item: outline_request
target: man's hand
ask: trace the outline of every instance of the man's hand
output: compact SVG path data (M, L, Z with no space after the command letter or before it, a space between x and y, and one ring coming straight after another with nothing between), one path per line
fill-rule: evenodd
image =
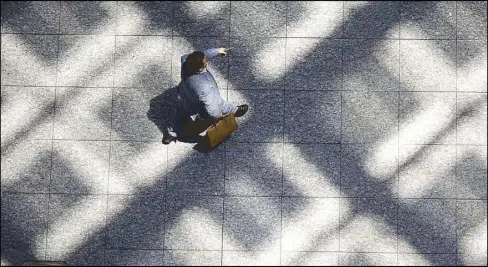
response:
M222 48L224 47L220 48L219 47L218 54L223 57L227 55L227 53L226 48Z

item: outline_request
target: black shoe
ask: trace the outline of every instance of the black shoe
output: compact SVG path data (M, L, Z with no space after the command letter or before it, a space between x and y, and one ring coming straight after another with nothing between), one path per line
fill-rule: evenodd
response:
M176 143L177 138L172 136L167 132L166 132L163 134L162 143L166 145L172 142L173 140Z
M238 106L238 110L234 113L234 117L240 117L246 114L249 108L250 107L246 104Z

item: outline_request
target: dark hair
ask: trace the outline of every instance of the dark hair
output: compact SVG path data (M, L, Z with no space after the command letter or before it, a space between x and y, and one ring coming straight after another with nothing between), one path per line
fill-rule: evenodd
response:
M199 51L195 51L193 52L187 56L186 63L187 63L187 67L190 73L194 73L198 72L201 68L203 68L205 64L204 63L205 54L203 52Z

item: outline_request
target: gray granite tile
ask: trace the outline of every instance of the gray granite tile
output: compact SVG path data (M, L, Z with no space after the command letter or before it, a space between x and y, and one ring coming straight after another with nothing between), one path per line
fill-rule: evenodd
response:
M262 37L258 36L254 37L232 36L234 37L230 37L230 47L233 49L229 51L230 57L235 58L245 57L253 60L257 60L261 58L264 58L268 60L273 60L284 64L283 60L286 52L285 43L291 40L291 39L272 37Z
M254 36L285 37L286 31L286 2L282 1L270 2L239 1L239 2L232 3L231 14L231 36Z
M487 1L461 1L456 3L457 29L457 39L479 39L487 37Z
M173 9L174 3L170 1L138 1L134 2L125 1L117 3L117 26L116 31L118 35L156 35L171 36L173 23Z
M55 107L54 136L55 139L95 139L110 140L110 128L112 97L112 88L90 88L60 87L56 89L57 95Z
M398 236L406 242L399 242L398 253L454 253L456 249L456 229L455 202L452 200L438 199L401 199L402 203L399 205L398 216ZM407 242L410 245L406 246Z
M280 253L271 251L223 251L222 256L223 256L222 261L222 266L276 266L280 265Z
M281 142L283 139L283 109L284 99L282 90L257 91L247 90L229 90L229 101L237 105L248 104L249 108L248 112L241 118L236 119L239 129L235 132L234 132L231 138L234 141L240 141L244 142L248 141Z
M212 176L216 179L224 179L225 150L224 146L218 146L210 153L202 153L196 152L193 148L194 144L189 143L175 142L177 143L168 147L168 172L172 175L182 175L191 176L193 175Z
M456 265L459 266L486 266L487 264L487 255L486 251L478 250L477 252L470 254L456 254Z
M395 144L384 147L387 156L375 158L371 156L377 148L372 145L351 144L342 146L341 158L341 166L342 170L341 179L341 194L349 196L362 197L396 196L397 192L396 186L397 176L397 154L398 148Z
M165 249L203 250L220 250L222 246L222 226L223 198L218 196L206 197L172 195L167 199L168 204L165 241L164 244Z
M340 217L344 219L354 215L353 221L348 223L345 227L341 228L340 243L340 251L345 252L381 252L396 253L397 227L397 204L390 199L372 198L342 198L340 201ZM377 223L377 221L384 223L387 227ZM347 218L340 221L349 222ZM379 264L385 264L380 262Z
M344 4L344 26L343 24L344 37L363 38L398 38L399 32L398 23L400 19L400 2L396 1L385 1L369 3L365 3L346 1Z
M46 238L45 231L47 230L48 206L48 195L44 194L16 194L2 193L1 202L1 236L2 258L4 257L4 249L16 249L14 252L31 257L43 256L35 253L35 251L45 248L46 244L45 242Z
M400 144L455 144L456 140L455 132L456 110L456 92L400 92L399 117L399 140Z
M457 197L462 198L487 199L487 164L486 160L487 156L487 146L463 146L459 145L457 148L457 156L456 160L457 164L456 169Z
M333 37L338 38L342 37L343 7L343 2L336 1L332 2L306 1L301 1L299 2L287 2L287 37Z
M175 20L175 24L173 32L174 36L211 36L215 37L220 36L229 36L229 27L230 27L228 19L204 19L198 20L192 19L194 20Z
M108 1L93 2L73 1L61 2L60 28L60 32L66 34L98 34L111 35L115 34L116 24L117 3Z
M456 30L456 2L444 1L440 2L434 1L423 1L421 2L401 1L401 13L400 38L417 38L408 33L411 28L418 28L423 32L424 38L434 39L438 39L442 38L447 39L451 39L455 38Z
M250 250L254 251L261 250L265 250L272 251L279 250L279 245L281 226L281 205L279 197L242 197L238 198L226 198L224 201L224 221L223 250ZM224 253L224 263L226 257ZM234 264L238 264L237 260Z
M54 141L53 147L53 151L51 187L51 192L60 193L107 193L107 188L109 165L109 142L105 141Z
M281 164L283 157L283 144L271 144L233 143L226 147L226 154L225 191L227 195L237 195L241 196L245 195L256 196L277 196L281 195L282 189L282 175ZM270 157L274 159L270 162Z
M281 265L288 266L338 266L339 258L339 254L336 252L281 252Z
M74 251L68 251L61 248L56 250L52 250L50 249L46 251L46 261L59 261L64 262L69 266L104 266L105 260L105 249L102 245L96 244L92 246L79 248Z
M154 36L116 36L116 55L114 81L115 87L158 87L169 82L171 75L171 47L172 45L170 37Z
M220 172L220 173L210 173L204 174L192 174L170 173L167 177L167 182L168 190L171 194L194 195L222 195L224 192L224 174Z
M286 90L342 90L342 40L338 39L299 38L287 39L286 54Z
M458 144L479 145L487 145L487 93L458 93L457 96L457 140Z
M258 55L262 58L252 57L234 57L230 53L229 64L229 89L283 89L284 84L285 66L285 58L278 56L271 61L264 55Z
M281 251L339 251L339 198L305 198L287 197L283 198L282 215Z
M45 249L39 249L34 252L30 251L30 248L15 249L5 248L2 245L2 252L1 250L2 255L1 266L21 266L27 262L31 262L44 261L45 259Z
M398 132L398 118L397 114L398 110L398 93L394 92L342 92L342 142L355 143L372 143L380 141L387 136L395 136Z
M286 38L254 37L231 37L230 42L231 49L229 53L229 89L283 89L285 73L285 58L286 52L285 48Z
M105 266L161 266L163 262L163 250L107 250L106 257Z
M341 112L341 92L309 91L295 91L293 92L287 91L285 95L285 141L292 142L320 142L335 143L340 142Z
M33 35L29 34L23 35L12 34L2 35L1 46L1 84L13 85L36 86L52 86L56 85L56 70L58 47L58 37L54 35Z
M456 266L456 254L408 254L398 253L398 265L401 266Z
M487 235L487 226L486 222L487 212L487 204L486 200L457 200L457 218L456 222L457 224L458 246L458 253L473 255L473 256L482 252L482 244L486 243ZM486 257L486 250L485 252L484 251Z
M344 90L363 90L386 91L399 91L399 40L393 40L351 39L344 41Z
M51 161L52 141L48 140L35 140L31 141L23 141L21 147L10 153L2 153L1 166L1 177L2 191L36 193L45 193L49 192L49 187L51 172Z
M335 197L339 196L340 165L340 146L332 144L284 144L283 185L283 194L287 196L327 197Z
M173 41L172 60L172 84L177 85L181 80L181 57L189 54L195 51L203 51L207 49L225 47L229 47L229 42L228 38L216 37L174 37ZM221 90L227 89L228 75L228 57L217 57L209 62L207 68L217 82L217 84Z
M160 85L164 88L118 88L114 89L113 96L112 134L112 140L135 140L139 141L143 140L160 141L162 136L161 132L155 123L148 118L148 112L150 108L150 104L151 100L158 96L167 89L167 85Z
M78 242L86 245L79 248L79 252L84 255L89 255L95 250L102 248L105 244L105 223L106 221L107 199L105 195L60 194L59 194L53 194L50 196L49 209L49 225L47 241L47 247L48 251L65 251L64 254L74 253L73 257L77 256L72 249L74 244ZM79 255L80 260L86 260L86 256ZM87 251L86 254L83 250Z
M124 208L123 212L116 214L108 213L107 240L107 244L108 248L117 249L163 249L164 230L165 207L164 192L134 196L128 195L108 195L108 207L110 210L122 205Z
M408 91L456 91L456 67L454 58L456 57L456 40L400 40L400 89ZM425 38L422 35L415 38Z
M165 250L164 254L163 265L166 266L217 266L221 264L221 251L195 251L173 250Z
M459 91L482 92L487 92L487 72L488 72L486 63L487 59L487 41L486 40L457 40L457 47L457 89Z
M174 25L173 32L174 36L229 36L230 30L230 22L229 18L230 12L230 1L205 1L205 2L189 1L175 2L174 13Z
M110 194L129 194L134 193L134 189L150 188L155 191L164 191L164 180L166 175L167 155L167 150L160 147L160 143L138 142L112 142L110 152L110 169L108 185Z
M60 7L59 2L53 1L1 1L1 15L2 33L58 33L59 23L59 11Z
M397 253L340 253L339 258L339 266L397 266Z
M175 20L183 20L187 18L202 19L210 18L215 19L219 19L228 18L230 14L230 1L204 1L206 2L198 1L179 1L175 3Z
M55 87L31 87L1 86L1 95L2 103L1 107L2 121L1 131L3 144L4 140L10 140L18 136L21 136L26 139L48 139L52 138L52 128L54 109L54 97ZM31 116L37 119L31 122Z
M434 145L428 146L400 145L400 162L406 163L400 167L399 176L399 196L405 198L456 198L456 178L455 174L456 154L456 147L449 145ZM408 151L420 151L415 155L407 160L405 158Z
M61 35L59 38L59 62L57 70L57 86L83 86L94 87L98 86L105 87L112 87L114 79L113 76L114 69L115 45L115 36L81 35Z

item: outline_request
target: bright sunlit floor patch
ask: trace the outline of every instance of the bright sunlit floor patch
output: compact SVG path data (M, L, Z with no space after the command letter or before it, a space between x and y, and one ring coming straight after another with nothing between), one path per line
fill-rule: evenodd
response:
M314 50L317 45L321 43L323 38L327 38L340 27L343 20L343 4L339 2L318 2L301 2L298 4L303 4L306 10L303 12L304 16L300 18L297 22L290 23L286 32L280 33L279 36L296 37L318 37L308 39L307 46L300 49L297 53L287 54L286 69L293 69L295 64ZM257 59L268 59L266 60L253 60L253 73L255 77L268 81L274 81L282 78L284 74L282 63L278 58L281 58L281 50L276 48L280 46L281 41L278 37L276 40L272 40L264 46L255 57ZM360 3L355 6L350 6L345 9L354 8L363 5L367 3Z

